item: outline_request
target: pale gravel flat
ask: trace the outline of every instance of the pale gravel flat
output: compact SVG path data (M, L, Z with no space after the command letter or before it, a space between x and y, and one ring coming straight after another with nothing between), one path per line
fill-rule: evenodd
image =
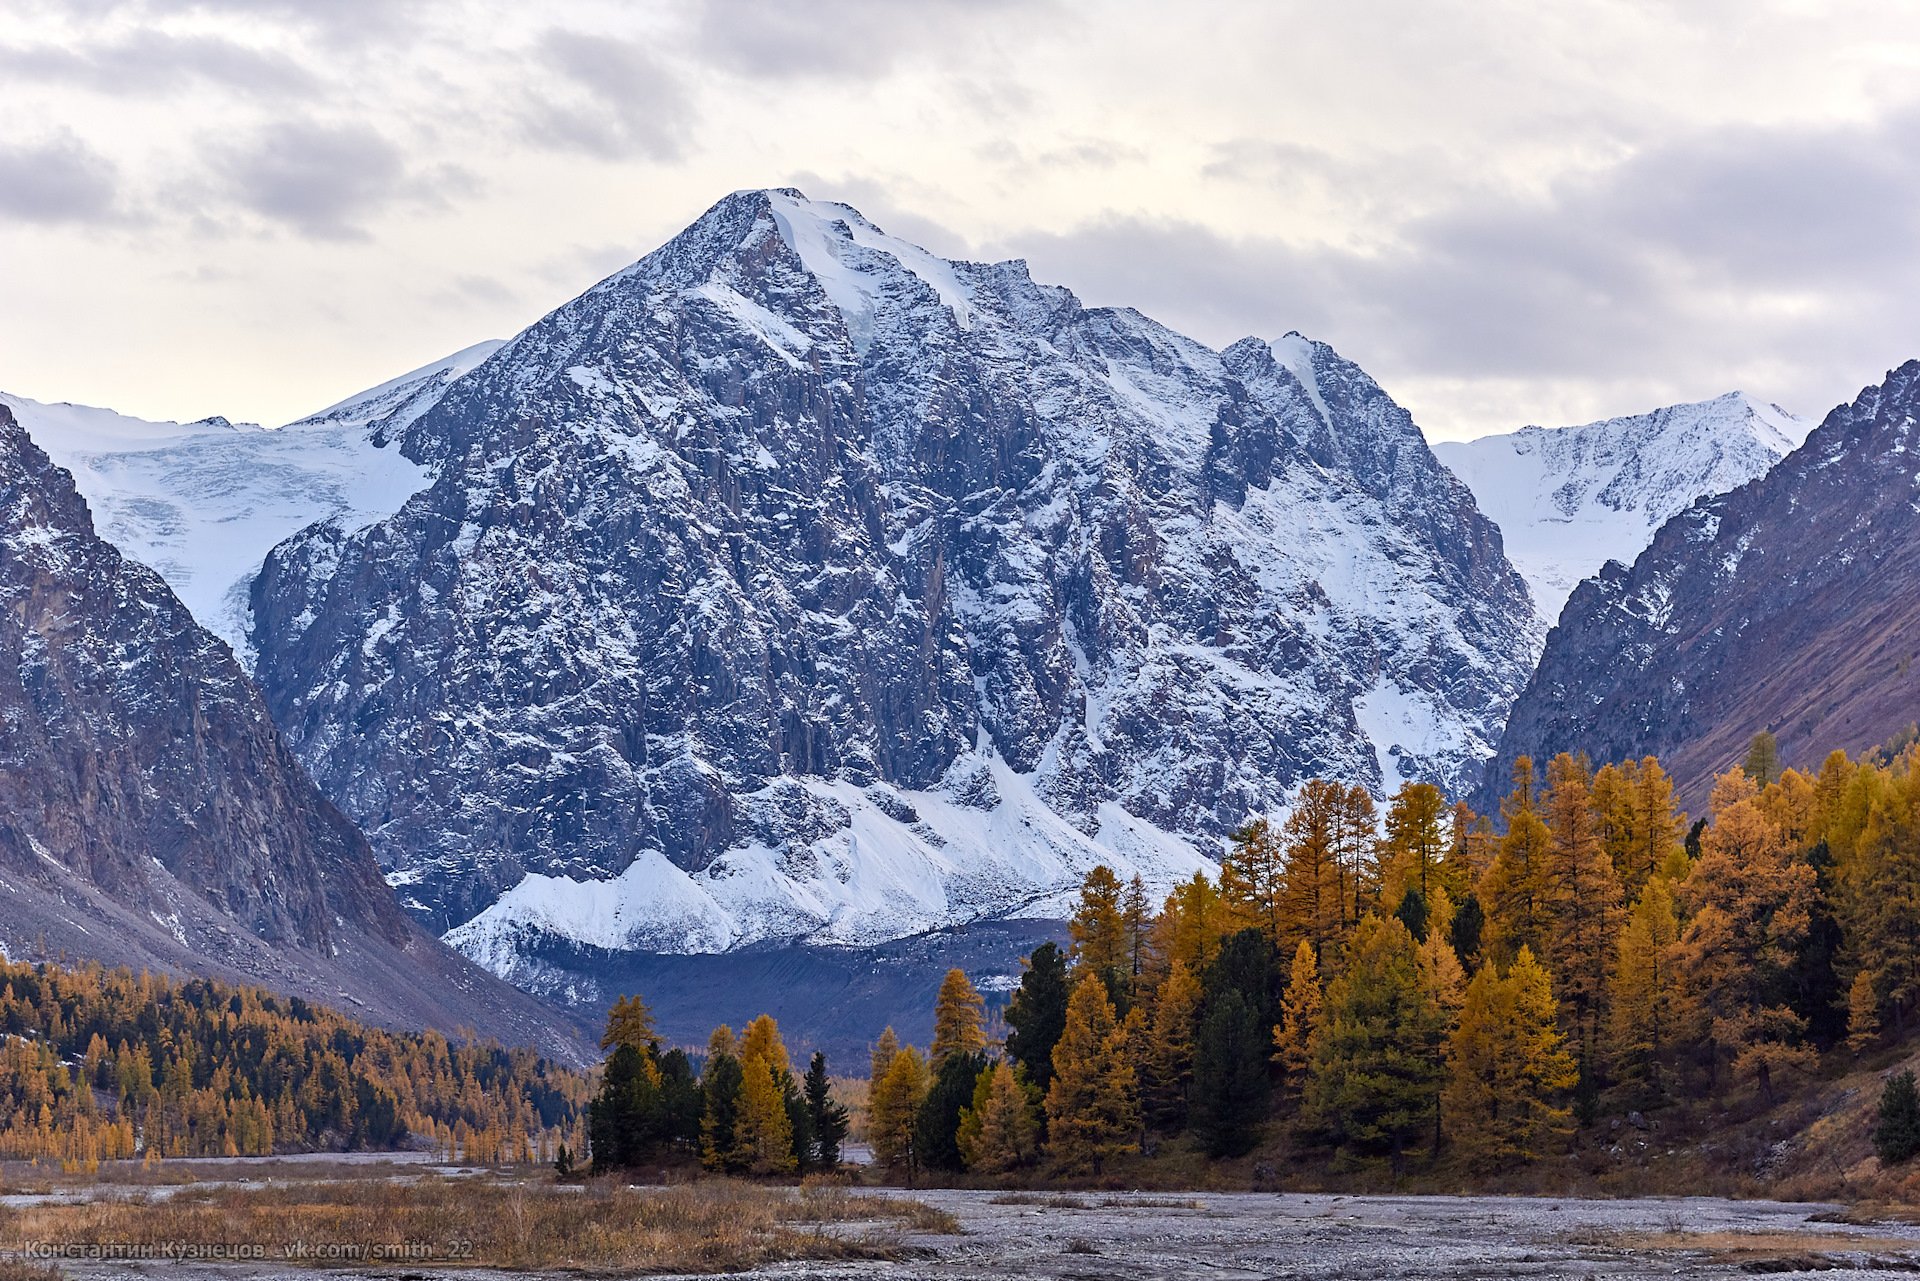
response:
M781 1281L962 1281L1240 1281L1333 1278L1343 1281L1520 1278L1634 1278L1744 1275L1741 1264L1687 1249L1639 1250L1620 1244L1637 1235L1685 1232L1796 1234L1860 1240L1859 1250L1821 1249L1822 1267L1861 1277L1911 1275L1920 1269L1920 1225L1884 1224L1864 1227L1820 1221L1840 1207L1825 1204L1695 1199L1591 1200L1505 1197L1353 1196L1290 1194L1069 1194L1058 1207L1044 1193L1009 1205L982 1191L926 1190L872 1194L913 1197L956 1214L964 1229L960 1236L908 1235L914 1257L891 1263L785 1263L748 1274ZM154 1276L230 1281L396 1281L401 1278L457 1278L479 1281L522 1274L398 1265L317 1271L280 1265L69 1264L67 1275L88 1280ZM1769 1271L1772 1276L1812 1276L1811 1272Z

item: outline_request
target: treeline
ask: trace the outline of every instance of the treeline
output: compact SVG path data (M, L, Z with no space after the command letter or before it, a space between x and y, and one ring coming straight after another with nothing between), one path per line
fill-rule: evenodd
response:
M1723 1099L1736 1090L1769 1104L1787 1079L1814 1071L1823 1052L1855 1053L1911 1026L1920 993L1920 752L1857 762L1837 752L1815 773L1777 769L1771 737L1759 735L1745 767L1716 781L1707 820L1689 824L1657 759L1593 768L1576 756L1518 762L1498 819L1447 803L1431 785L1406 784L1380 815L1363 788L1308 782L1283 825L1256 822L1234 836L1217 881L1196 875L1153 910L1143 889L1097 867L1085 880L1066 950L1038 948L1007 1011L1005 1045L989 1047L980 1029L978 996L957 970L943 989L931 1053L897 1046L889 1030L874 1051L869 1128L877 1160L909 1176L917 1169L1085 1173L1181 1134L1213 1158L1246 1154L1267 1136L1361 1158L1442 1157L1477 1171L1499 1171L1559 1150L1603 1109L1649 1112L1685 1098Z
M803 1077L796 1078L775 1019L761 1014L737 1038L731 1027L722 1025L711 1034L701 1073L683 1049L662 1050L647 1005L637 996L622 997L611 1010L601 1048L610 1051L599 1089L589 1108L588 1130L593 1170L602 1172L692 1156L714 1172L765 1175L837 1169L849 1125L848 1110L832 1097L824 1055L815 1052ZM562 1151L555 1163L562 1176L573 1173L573 1152Z
M257 1155L313 1150L377 1150L424 1144L473 1161L544 1159L558 1143L575 1142L589 1088L586 1078L521 1049L371 1028L305 1000L204 980L181 981L128 971L0 962L0 1157L55 1160L89 1168L103 1159Z

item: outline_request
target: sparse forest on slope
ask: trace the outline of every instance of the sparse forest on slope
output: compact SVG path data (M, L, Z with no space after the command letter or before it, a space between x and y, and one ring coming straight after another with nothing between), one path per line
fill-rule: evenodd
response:
M203 980L182 982L94 966L78 969L0 962L0 1159L53 1159L85 1169L105 1159L264 1155L289 1152L383 1150L418 1144L470 1161L549 1159L561 1144L581 1145L580 1124L589 1086L586 1077L525 1050L451 1041L437 1033L397 1033L375 1029L300 999Z

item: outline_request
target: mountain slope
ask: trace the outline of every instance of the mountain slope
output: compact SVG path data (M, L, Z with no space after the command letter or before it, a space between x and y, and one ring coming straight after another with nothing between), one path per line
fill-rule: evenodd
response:
M1709 401L1667 407L1649 413L1560 428L1527 427L1517 432L1434 445L1436 454L1472 490L1481 509L1500 526L1507 555L1526 578L1545 626L1551 626L1576 584L1598 572L1611 559L1630 565L1665 521L1694 500L1726 492L1761 475L1804 440L1813 423L1736 391Z
M574 1043L550 1018L419 931L397 907L359 833L314 787L277 735L256 692L225 645L198 626L161 580L95 535L89 513L70 481L0 404L0 720L8 729L0 741L0 942L12 957L63 952L104 961L238 977L352 1006L381 1021L441 1026L476 1025L564 1050Z
M1777 735L1784 764L1816 765L1833 748L1856 750L1884 742L1920 718L1911 666L1920 646L1920 363L1912 361L1828 416L1804 444L1759 480L1693 505L1667 522L1630 569L1614 563L1574 591L1527 690L1516 705L1482 800L1490 801L1516 755L1584 749L1596 762L1658 752L1696 809L1714 774L1740 761L1750 735L1765 727Z
M554 940L614 949L709 950L780 938L864 943L979 916L1050 913L1096 859L1162 882L1189 873L1247 813L1275 809L1303 777L1329 773L1388 790L1405 777L1470 781L1525 674L1530 601L1469 493L1438 464L1406 413L1332 349L1296 336L1211 351L1127 309L1090 309L1012 263L948 263L884 234L854 211L787 192L745 192L722 201L671 243L544 318L495 353L399 435L407 456L435 469L434 485L367 530L311 529L275 549L252 595L259 677L278 722L326 792L359 821L421 915L499 971L558 988L574 980L516 971Z
M388 515L428 483L427 471L384 443L432 404L450 384L501 345L493 341L473 346L280 429L209 419L193 423L153 422L82 405L48 404L0 392L29 436L70 474L95 515L101 534L128 556L157 570L200 623L244 654L250 582L273 546L315 521L334 521L351 530Z

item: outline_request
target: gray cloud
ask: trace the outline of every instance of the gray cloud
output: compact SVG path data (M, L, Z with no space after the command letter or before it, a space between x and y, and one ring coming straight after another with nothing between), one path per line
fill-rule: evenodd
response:
M142 24L180 19L225 23L272 24L298 31L307 38L340 48L389 41L449 7L440 0L410 0L405 5L388 0L14 0L30 7L107 26L113 24Z
M1802 412L1820 413L1891 363L1920 348L1920 126L1905 114L1851 127L1723 128L1660 141L1528 198L1472 186L1442 194L1438 210L1402 218L1379 243L1363 249L1303 244L1256 233L1232 238L1194 222L1109 214L1065 233L1009 237L993 247L1032 258L1037 274L1075 286L1095 302L1131 304L1212 343L1299 328L1334 342L1386 380L1423 380L1455 387L1503 388L1496 399L1545 393L1550 384L1621 412L1650 406L1621 402L1627 396L1681 397L1713 394L1753 375L1771 380L1758 388ZM1331 171L1312 149L1232 147L1219 150L1207 168L1214 179L1270 181L1275 170L1304 172L1318 182ZM1485 431L1518 423L1480 422Z
M0 45L0 74L28 81L69 84L117 96L177 93L196 83L206 83L250 95L283 97L310 94L318 84L314 76L290 57L210 35L177 36L147 27L104 41L71 45Z
M477 180L455 165L410 170L401 147L366 125L290 121L267 125L241 142L216 149L212 163L222 195L255 214L317 240L365 240L363 221L399 203L445 208L453 196L474 194Z
M681 155L692 115L685 86L638 42L554 28L543 34L536 49L542 63L558 78L542 82L538 97L524 115L525 130L532 140L609 160L641 156L663 161Z
M0 141L0 217L45 224L103 224L122 220L124 215L118 204L118 174L111 163L71 134L60 134L39 142L16 144Z
M866 79L882 76L907 54L943 48L957 36L990 30L996 16L990 11L1016 9L1024 19L1052 6L1043 4L1014 5L1010 0L919 0L915 4L892 0L818 0L800 5L783 0L704 0L694 29L694 48L699 55L724 69L759 78L784 79L821 76Z

